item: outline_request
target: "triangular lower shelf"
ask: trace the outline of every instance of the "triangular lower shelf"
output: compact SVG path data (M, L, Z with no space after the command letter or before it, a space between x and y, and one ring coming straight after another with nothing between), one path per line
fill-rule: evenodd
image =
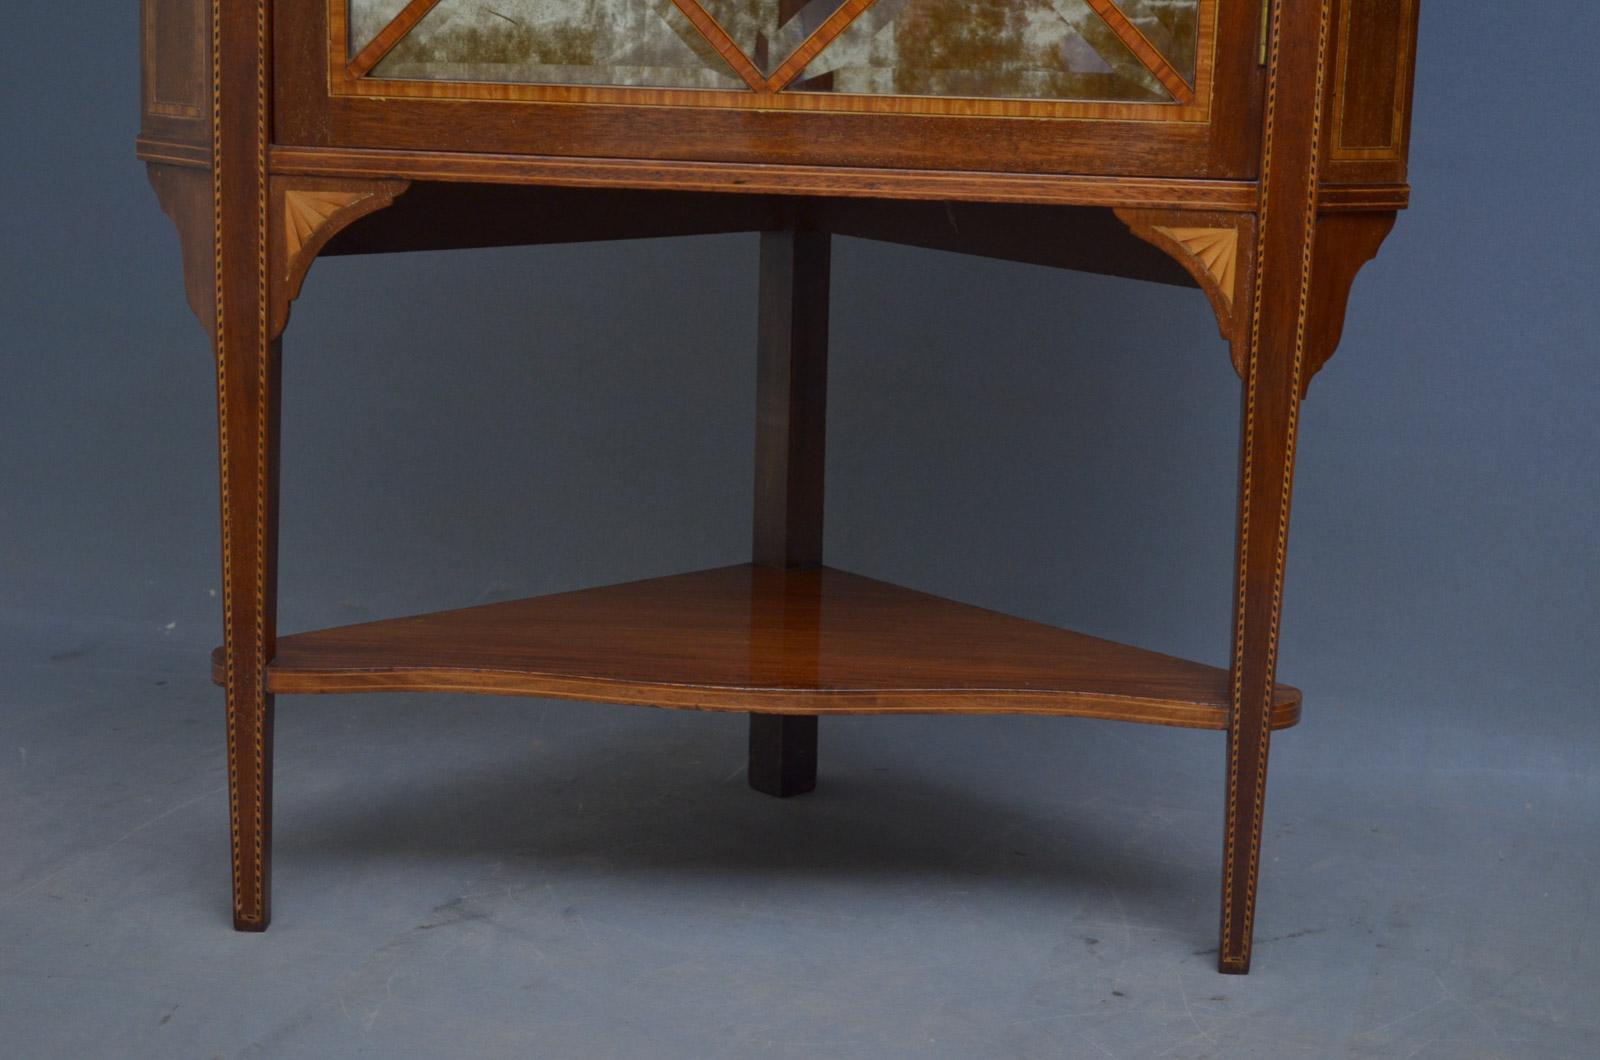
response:
M1229 700L1227 671L1035 623L828 568L791 572L745 565L281 637L267 673L272 692L456 691L537 696L683 708L782 713L1024 713L1078 715L1201 728L1225 729ZM1271 725L1285 728L1299 720L1300 692L1281 684L1275 691ZM220 648L213 656L214 677L221 681L223 662Z

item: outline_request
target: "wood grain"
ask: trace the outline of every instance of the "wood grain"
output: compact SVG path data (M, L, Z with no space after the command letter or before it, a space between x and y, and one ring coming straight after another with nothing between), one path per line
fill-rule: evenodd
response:
M1235 605L1226 773L1222 897L1218 967L1224 973L1245 974L1251 963L1272 719L1277 699L1276 674L1301 392L1306 369L1308 308L1315 295L1314 249L1318 218L1317 202L1325 130L1322 125L1331 28L1330 0L1276 0L1271 25L1271 75L1263 129L1263 163L1249 325L1234 337L1246 367L1242 405Z
M274 701L267 688L266 666L273 653L276 633L277 480L281 350L271 334L268 164L271 7L267 4L212 0L212 199L215 264L215 327L222 529L222 605L234 927L241 931L263 931L269 922Z
M873 5L876 0L845 0L842 4L825 19L774 72L767 82L768 89L775 92L783 89L802 73L815 57Z
M826 232L788 228L762 233L760 253L760 302L758 314L753 559L757 564L784 569L815 567L823 562L824 490L830 267L830 236Z
M405 7L366 44L345 66L346 76L353 79L364 77L429 13L437 6L440 0L409 0ZM347 13L349 0L339 0L339 12L344 25L348 26ZM341 50L340 54L349 54L347 50Z
M311 237L338 212L370 196L369 192L339 189L291 188L282 192L282 244L285 263L291 261Z
M1233 302L1238 272L1239 238L1235 227L1177 227L1157 226L1157 230L1172 239L1194 261L1216 288L1230 310Z
M535 183L547 186L661 188L742 193L1035 203L1043 205L1129 206L1246 211L1255 206L1257 185L1248 181L1059 175L1046 176L993 172L951 172L860 167L831 167L517 155L309 148L281 146L272 151L273 171L282 174L392 178L413 180Z
M189 297L215 343L221 500L223 642L213 668L225 691L234 927L262 931L269 919L274 693L404 690L498 693L758 713L750 747L765 790L802 790L815 766L813 721L822 713L1040 713L1227 731L1220 969L1250 968L1271 731L1297 721L1301 696L1276 680L1300 403L1309 380L1336 347L1353 280L1406 204L1417 0L1275 0L1269 10L1269 67L1257 66L1257 4L1205 2L1191 99L1168 105L873 96L793 91L702 91L384 80L350 63L346 0L144 0L140 155L181 236ZM495 605L279 637L276 621L281 328L289 301L316 253L749 229L770 230L764 286L755 564ZM1211 299L1243 380L1233 652L1227 671L1073 633L820 567L826 286L825 241L831 231L1200 286ZM386 224L380 211L408 181L430 188ZM606 215L590 220L555 215L565 206ZM1116 231L1108 206L1140 237Z
M1341 341L1348 302L1356 277L1364 265L1374 258L1395 224L1396 215L1392 210L1361 213L1337 213L1321 216L1317 227L1314 264L1315 285L1308 309L1306 329L1306 367L1301 386L1302 398L1308 392L1311 381L1333 356Z
M202 121L206 112L209 57L203 0L144 0L142 12L143 28L143 52L142 57L144 110L146 115Z
M1045 100L995 100L727 90L673 95L674 90L406 81L347 77L343 0L274 0L274 141L293 148L362 148L473 155L493 154L684 163L723 163L887 170L1007 172L1048 176L1185 176L1210 180L1250 180L1256 176L1261 76L1252 50L1225 46L1225 42L1254 33L1254 12L1233 3L1208 4L1201 9L1195 104L1064 103Z
M191 310L209 337L214 337L216 322L216 288L211 175L206 169L185 165L175 165L152 162L147 164L147 176L163 210L174 224L179 240L186 298Z
M694 0L671 0L754 91L739 90L378 78L370 70L405 34L390 39L387 28L351 62L346 0L294 0L299 3L325 4L328 68L321 85L336 96L626 105L637 107L675 107L1000 117L1043 117L1146 122L1206 123L1211 115L1219 23L1226 5L1204 0L1198 16L1196 84L1189 85L1131 22L1106 0L1092 0L1111 11L1101 16L1173 95L1172 103L1151 103L861 94L784 90L816 55L873 4L871 0L847 0L769 77L764 77L710 14ZM382 43L382 50L369 66L360 60Z
M1189 104L1195 100L1195 91L1165 57L1126 16L1113 0L1086 0L1087 4L1146 68L1152 73L1180 104Z
M268 295L271 338L277 338L286 327L291 305L298 297L307 274L319 252L342 228L392 203L409 186L407 181L292 178L275 176L269 180L270 229L277 234L273 242Z
M1414 31L1418 0L1343 0L1340 11L1337 46L1338 61L1332 122L1331 160L1398 160L1405 145Z
M757 340L755 462L752 556L754 564L782 571L817 568L823 561L825 496L827 373L831 255L831 235L808 225L795 209L780 228L761 233ZM814 716L787 717L756 713L750 716L748 782L753 789L783 799L815 789L818 757L818 722ZM751 625L762 636L783 636L795 625L787 611L758 606L751 611ZM814 596L807 596L807 609L820 606Z
M1208 211L1138 209L1125 207L1113 211L1135 235L1167 253L1192 276L1211 302L1222 338L1230 341L1230 354L1235 369L1242 379L1246 376L1245 344L1241 341L1251 320L1235 294L1249 286L1254 279L1255 216Z
M765 78L712 15L695 0L670 0L738 76L756 93L767 92Z
M1076 715L1205 729L1225 729L1229 694L1226 671L976 608L828 568L787 572L751 565L280 637L269 673L270 691L316 693L383 691L485 692L695 709L810 714L921 713L1023 713ZM1299 718L1299 691L1280 685L1273 698L1273 725L1290 726Z
M1326 87L1326 132L1328 156L1321 175L1326 185L1404 185L1407 176L1420 2L1416 0L1338 0L1332 72Z

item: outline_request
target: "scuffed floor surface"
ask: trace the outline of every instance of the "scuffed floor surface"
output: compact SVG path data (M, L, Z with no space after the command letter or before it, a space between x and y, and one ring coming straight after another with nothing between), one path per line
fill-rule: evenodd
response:
M1276 747L1254 975L1236 979L1213 972L1220 845L1220 736L1053 719L830 719L823 725L821 785L815 795L780 803L745 788L742 717L463 697L281 698L278 709L275 923L264 936L229 929L227 823L220 694L207 683L204 648L80 642L10 631L0 645L0 1038L17 1058L265 1056L640 1057L1575 1057L1600 1055L1597 878L1600 790L1594 777L1443 766L1422 774L1327 754L1315 707ZM1321 716L1325 735L1351 720Z

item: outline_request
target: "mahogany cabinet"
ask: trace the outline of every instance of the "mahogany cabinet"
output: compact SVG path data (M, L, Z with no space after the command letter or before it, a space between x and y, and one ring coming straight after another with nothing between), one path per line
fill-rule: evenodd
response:
M818 720L823 714L1024 712L1119 719L1224 732L1226 789L1219 964L1228 973L1249 969L1270 733L1298 720L1302 695L1275 678L1298 414L1310 381L1336 348L1351 284L1407 202L1406 164L1418 0L143 0L142 160L180 236L189 303L215 343L221 464L224 630L213 673L226 692L235 926L258 931L267 925L274 694L396 690L473 691L750 713L750 783L776 796L808 791L815 784ZM751 564L463 610L280 636L275 611L280 351L289 310L316 256L733 231L761 232L754 543ZM829 241L833 232L1196 287L1209 299L1241 383L1241 449L1231 657L1220 667L1188 662L951 602L822 565Z

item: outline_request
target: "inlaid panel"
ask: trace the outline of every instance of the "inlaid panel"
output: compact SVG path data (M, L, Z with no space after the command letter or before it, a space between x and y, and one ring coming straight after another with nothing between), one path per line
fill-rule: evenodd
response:
M199 0L145 0L143 7L143 35L144 109L146 114L179 119L202 119L209 97L209 67L206 19Z
M655 94L647 100L733 106L986 113L983 100L1192 107L1202 102L1217 0L334 0L335 52L346 58L334 79L364 95L362 84L378 82L403 94L461 96L463 85L688 90L694 98ZM916 98L961 102L960 111L902 105Z
M748 87L671 0L493 0L440 0L372 69L373 76L395 79L734 89ZM352 10L374 0L352 0Z
M1341 9L1338 30L1338 75L1335 101L1333 159L1338 160L1393 160L1401 157L1407 120L1408 92L1416 0L1346 0Z
M792 87L801 90L920 96L1171 102L1174 96L1087 0L878 0L809 63Z

